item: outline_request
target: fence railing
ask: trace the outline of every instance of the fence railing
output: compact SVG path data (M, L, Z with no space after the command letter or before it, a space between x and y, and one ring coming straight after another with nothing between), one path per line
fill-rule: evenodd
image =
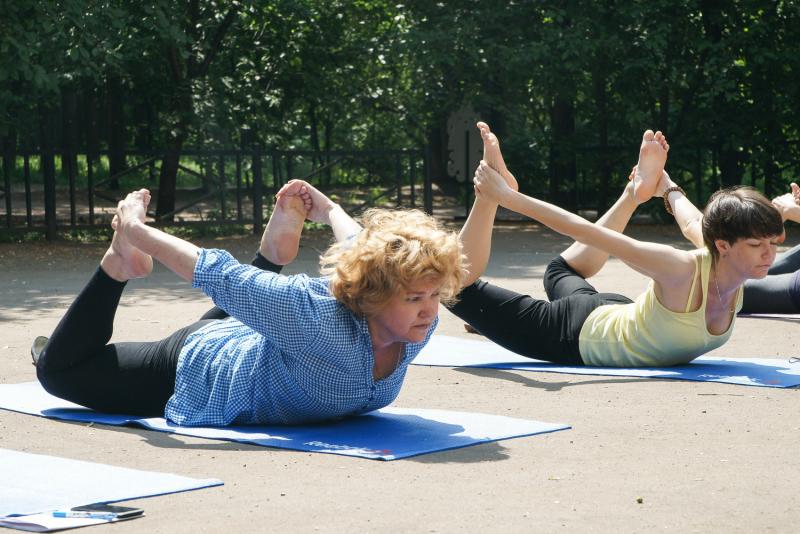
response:
M125 169L114 173L109 170L109 156L107 152L20 151L15 154L5 154L2 159L3 186L0 194L5 206L4 227L11 232L44 232L48 240L55 238L59 231L103 227L109 224L118 200L133 188L148 187L154 193L149 214L158 226L233 225L252 224L254 233L261 234L265 212L280 187L293 178L305 179L348 206L349 211L356 212L371 206L421 207L430 214L433 210L432 189L428 161L422 150L329 151L275 150L256 147L251 150L185 150L180 153L174 209L154 211L159 198L158 177L163 153L131 150L124 153Z

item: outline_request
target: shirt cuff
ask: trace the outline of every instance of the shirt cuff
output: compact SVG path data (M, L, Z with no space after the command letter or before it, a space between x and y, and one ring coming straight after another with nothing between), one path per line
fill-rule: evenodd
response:
M228 252L218 249L200 249L194 271L192 282L192 287L197 288L202 288L208 283L219 277L219 272L223 266L231 262L237 262Z

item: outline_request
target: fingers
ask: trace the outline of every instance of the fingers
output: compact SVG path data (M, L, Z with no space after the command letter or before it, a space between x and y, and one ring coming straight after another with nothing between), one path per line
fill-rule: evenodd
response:
M482 160L476 169L473 179L473 183L476 194L482 198L491 200L494 202L499 202L499 198L503 196L505 189L509 188L508 184L498 172L489 165L486 161Z
M306 186L306 182L296 179L292 179L282 186L280 190L276 194L276 198L279 198L285 194L293 195L298 193L301 187Z

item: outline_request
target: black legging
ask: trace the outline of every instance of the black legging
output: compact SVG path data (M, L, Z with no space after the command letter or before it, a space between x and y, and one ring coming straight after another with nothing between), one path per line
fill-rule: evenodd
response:
M579 333L586 319L593 310L600 306L608 304L627 304L632 302L628 297L611 293L598 293L596 289L572 269L562 257L558 256L547 267L543 281L549 302L501 288L480 280L462 290L455 305L448 309L468 323L483 335L507 349L524 356L566 365L584 365L579 350Z
M114 317L126 283L113 280L100 267L71 305L51 336L37 363L37 377L45 389L53 395L99 411L144 416L162 416L167 402L174 392L178 358L188 335L212 321L228 318L228 314L217 307L212 308L198 321L173 333L160 341L108 343L112 335ZM252 264L264 270L280 273L281 267L273 264L257 253Z
M744 287L742 313L769 313L792 314L800 313L800 244L779 255L765 278L756 280L749 280L745 282Z

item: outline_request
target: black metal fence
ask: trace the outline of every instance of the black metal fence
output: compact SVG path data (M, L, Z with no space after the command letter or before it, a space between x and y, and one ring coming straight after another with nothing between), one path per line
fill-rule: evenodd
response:
M356 212L371 206L421 207L430 214L434 208L428 160L424 152L419 150L331 151L274 150L256 147L251 150L183 150L180 155L174 210L156 215L152 204L149 214L158 226L235 225L252 224L254 233L261 234L265 212L280 187L293 178L305 179L347 206L349 211ZM109 153L101 152L23 151L13 154L4 154L2 160L3 187L0 195L5 207L4 228L10 232L43 232L48 239L54 239L59 231L107 227L113 215L117 202L130 190L147 186L153 193L153 204L158 203L158 175L163 153L144 151L125 151L125 169L112 174L109 169Z

